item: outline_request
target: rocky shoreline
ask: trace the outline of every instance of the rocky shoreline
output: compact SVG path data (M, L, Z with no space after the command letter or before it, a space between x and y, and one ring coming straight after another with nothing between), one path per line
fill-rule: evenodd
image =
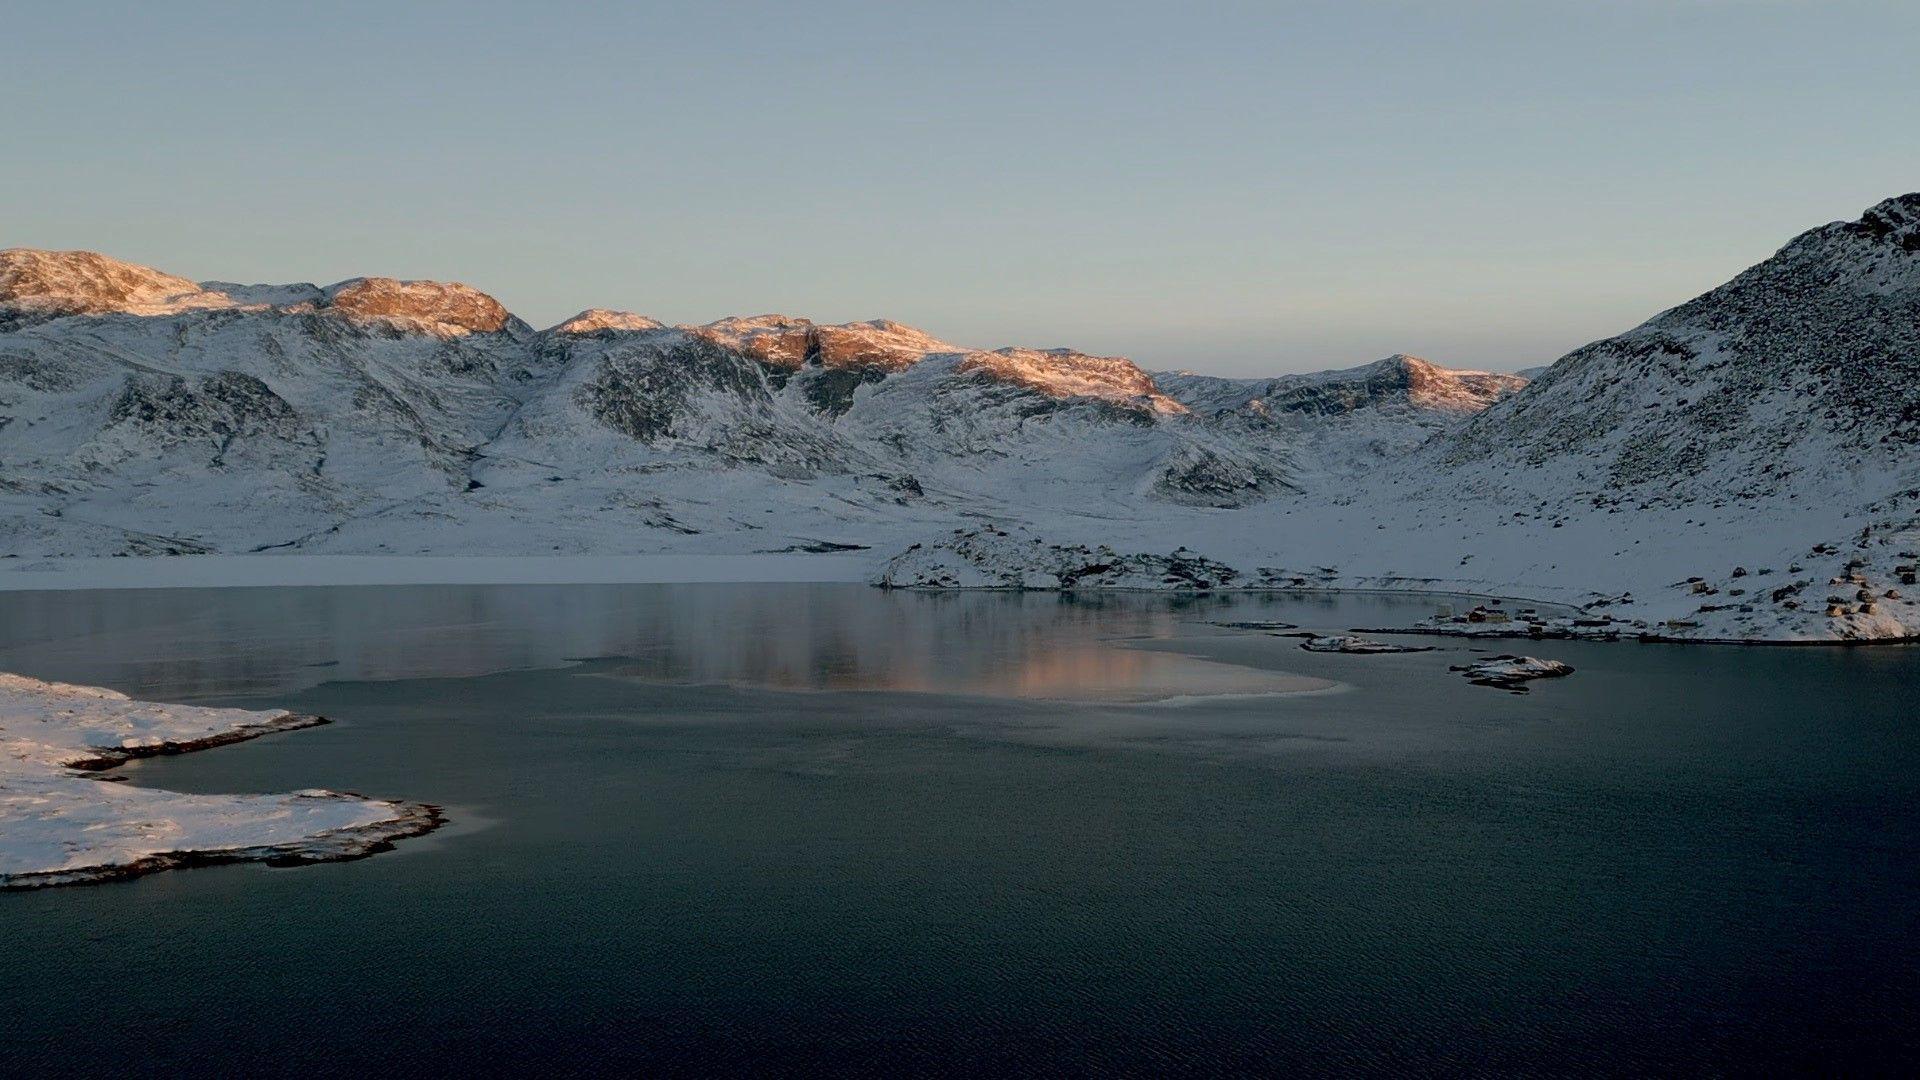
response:
M0 890L21 890L122 881L162 871L244 862L259 862L278 868L320 863L352 861L393 850L397 841L425 835L446 824L443 808L423 803L393 803L398 815L390 820L318 834L303 841L230 849L173 851L153 854L132 862L0 875ZM350 792L302 792L302 797L362 800L366 797Z
M250 740L264 735L326 725L332 721L320 715L287 713L260 723L246 725L221 733L200 738L169 741L145 745L124 746L100 749L94 756L68 759L61 763L68 768L89 772L103 771L142 758L178 755Z

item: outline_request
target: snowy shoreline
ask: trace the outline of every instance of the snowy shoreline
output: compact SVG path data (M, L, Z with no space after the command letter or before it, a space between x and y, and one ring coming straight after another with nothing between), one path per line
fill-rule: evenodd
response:
M600 556L532 555L471 556L463 555L210 555L14 558L0 559L0 592L114 589L334 586L746 583L847 583L863 581L871 573L872 559L848 555L767 553L702 555L672 554Z
M1472 550L1456 561L1504 569L1467 579L1447 573L1456 560L1444 545L1391 545L1375 550L1338 552L1342 537L1351 541L1355 531L1318 519L1288 537L1270 536L1262 550L1230 537L1203 550L1166 544L1167 537L1140 537L1124 551L1104 542L1064 543L1019 526L961 529L914 545L890 558L874 583L887 588L922 590L1257 592L1371 591L1500 599L1471 618L1440 611L1406 629L1466 629L1465 637L1492 633L1509 623L1518 636L1571 637L1598 640L1634 639L1708 643L1911 641L1920 627L1920 603L1894 586L1912 584L1915 538L1905 532L1870 538L1866 532L1846 548L1826 543L1770 553L1719 572L1688 557L1689 548L1601 560L1593 570L1563 571L1524 536L1507 537L1498 560ZM1605 529L1552 531L1582 544L1606 540ZM1352 566L1356 553L1372 565ZM1392 558L1395 571L1378 571Z
M865 584L906 592L1046 592L1250 595L1356 594L1493 601L1544 626L1529 631L1527 619L1511 624L1438 625L1434 620L1407 625L1346 628L1353 633L1407 634L1478 639L1625 641L1649 643L1799 646L1905 645L1920 642L1917 633L1795 635L1786 626L1758 627L1773 633L1748 636L1714 632L1705 625L1670 632L1657 616L1636 620L1606 614L1569 596L1551 597L1490 587L1491 581L1412 575L1347 575L1320 579L1262 573L1252 581L1225 564L1182 548L1167 555L1089 550L1083 545L996 545L991 559L974 558L972 567L928 555L951 550L950 541L915 546L887 557L885 548L834 554L755 553L699 555L671 553L609 556L499 555L214 555L0 558L0 592L142 589L487 585L742 584ZM1083 568L1091 555L1106 566L1097 574L1062 573L1061 559Z
M44 681L0 672L0 891L119 880L175 868L251 860L277 866L356 859L391 849L397 840L429 833L445 821L439 807L320 789L261 795L194 795L108 782L126 779L100 773L136 758L192 752L327 723L323 717L280 711L254 711L142 702L107 689Z

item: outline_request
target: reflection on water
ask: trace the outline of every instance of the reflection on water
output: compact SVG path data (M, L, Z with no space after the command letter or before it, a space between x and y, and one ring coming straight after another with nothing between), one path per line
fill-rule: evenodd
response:
M1058 699L1147 700L1194 694L1260 694L1316 689L1327 681L1124 646L1121 639L1165 640L1207 631L1207 619L1271 619L1327 627L1419 617L1440 601L1423 597L1307 595L1186 597L888 593L847 585L637 585L633 586L457 586L108 591L8 595L0 604L0 668L47 678L97 682L163 700L291 691L325 682L476 675L494 671L549 667L588 657L623 657L622 675L659 683L720 683L800 690L915 690Z
M900 663L909 657L885 649L857 655L866 661L838 667L794 668L785 666L763 673L708 663L701 673L689 676L647 657L638 663L623 663L602 673L654 683L697 685L711 683L795 691L906 691L1066 701L1143 703L1206 696L1293 693L1326 689L1334 682L1171 652L1147 651L1104 641L1046 641L1040 646L985 662L937 666L922 662Z

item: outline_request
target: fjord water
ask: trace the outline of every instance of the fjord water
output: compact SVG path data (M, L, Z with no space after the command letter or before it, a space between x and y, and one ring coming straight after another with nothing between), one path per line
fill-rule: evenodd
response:
M1469 684L1446 667L1515 644L1430 640L1440 651L1370 657L1305 653L1294 639L1214 623L1276 620L1325 629L1410 622L1435 599L1373 596L1209 597L900 594L845 585L245 589L13 594L0 603L0 670L111 686L142 697L321 712L334 725L126 768L133 783L204 792L330 787L446 805L448 828L364 861L281 870L239 865L171 872L111 885L0 895L0 1064L8 1072L489 1072L1138 1071L1909 1072L1920 1062L1918 650L1526 643L1521 652L1568 661L1577 673L1519 696Z

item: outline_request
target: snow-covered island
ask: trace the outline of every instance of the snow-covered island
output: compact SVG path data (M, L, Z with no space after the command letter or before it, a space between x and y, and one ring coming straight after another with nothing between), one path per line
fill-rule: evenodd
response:
M1526 682L1539 679L1564 677L1573 673L1573 668L1561 661L1511 654L1501 654L1482 658L1472 664L1452 666L1449 670L1462 674L1472 683L1522 693L1526 691Z
M395 840L425 833L440 824L435 807L322 789L259 795L195 795L135 787L98 772L137 757L186 752L325 723L321 718L280 712L144 703L108 689L43 681L0 672L0 889L20 889L113 880L176 867L243 860L282 865L356 858L389 848Z
M1304 651L1364 655L1433 651L1431 647L1406 645L1379 641L1351 635L1310 635L1305 637L1300 646Z
M531 579L554 579L534 558L767 560L702 573L789 575L793 560L824 559L884 587L1084 590L1369 589L1526 598L1574 612L1533 618L1440 616L1409 629L1462 635L1877 643L1920 637L1920 194L1907 194L1806 232L1729 282L1526 376L1450 369L1405 354L1327 371L1248 380L1144 370L1130 361L1058 348L969 348L887 319L833 325L774 314L687 325L598 308L538 331L471 286L365 277L325 286L196 282L88 252L0 250L0 588L56 585L70 560L115 557L247 557L249 574L282 557L289 583L322 583L331 557L521 558Z

